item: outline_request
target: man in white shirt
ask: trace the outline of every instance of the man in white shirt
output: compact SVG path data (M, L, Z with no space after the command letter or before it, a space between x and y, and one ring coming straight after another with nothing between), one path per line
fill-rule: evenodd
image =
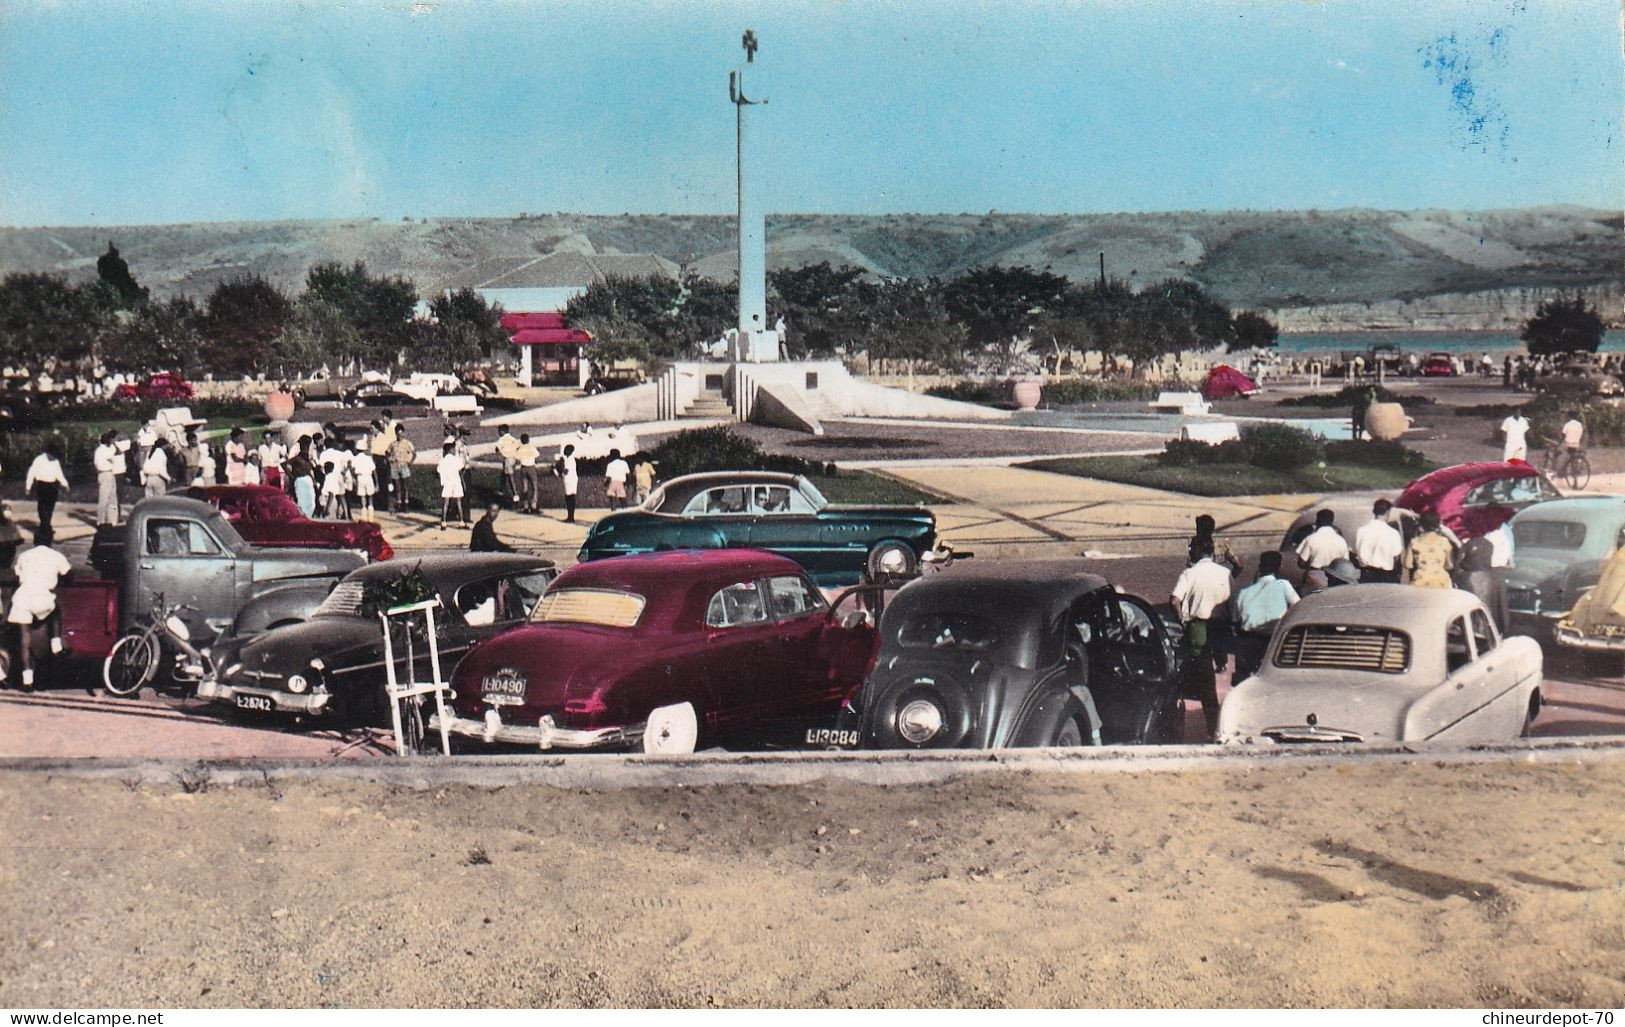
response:
M623 459L619 449L615 449L610 452L611 459L605 470L605 475L607 482L607 493L610 511L625 507L627 495L627 480L630 475L630 465Z
M1503 457L1503 461L1527 460L1527 435L1530 428L1530 423L1519 410L1515 410L1503 420L1499 428L1505 436L1505 443Z
M36 533L34 546L18 554L14 566L18 582L7 617L8 622L18 626L21 639L22 689L30 692L34 685L34 633L37 626L46 625L51 629L51 652L60 654L64 648L60 633L60 617L57 606L56 589L59 579L71 572L71 566L63 554L53 549L41 533Z
M1346 540L1334 524L1334 514L1331 510L1323 509L1317 512L1315 529L1299 543L1296 552L1301 567L1304 572L1303 589L1304 593L1323 590L1326 586L1325 568L1340 559L1349 559L1350 553Z
M574 524L578 485L577 461L575 456L576 448L574 444L566 444L560 459L560 476L563 482L566 512L565 523ZM583 430L588 429L584 423Z
M118 488L118 477L125 460L117 445L118 432L110 429L101 436L100 441L93 453L93 465L97 474L98 490L97 525L118 525L121 519L120 498Z
M1570 411L1567 419L1560 430L1563 444L1570 455L1576 454L1581 450L1585 431L1583 423L1579 420L1577 412Z
M166 442L159 441L152 449L142 466L142 479L146 497L164 496L170 485L170 475Z
M1387 499L1379 499L1373 506L1373 519L1357 531L1355 541L1356 561L1360 568L1360 583L1399 583L1399 562L1404 550L1403 534L1388 521L1392 505Z
M1220 706L1216 691L1215 669L1225 658L1214 650L1210 622L1231 597L1231 568L1214 562L1211 539L1199 538L1192 543L1191 555L1198 559L1181 573L1171 593L1171 600L1184 625L1186 654L1185 685L1186 693L1199 699L1202 705L1209 740L1214 738L1217 731Z

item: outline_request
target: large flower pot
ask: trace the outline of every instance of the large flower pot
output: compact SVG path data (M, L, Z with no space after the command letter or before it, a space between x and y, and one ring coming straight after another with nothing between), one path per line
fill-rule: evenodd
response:
M1037 408L1041 399L1042 391L1042 384L1037 381L1021 381L1014 384L1013 397L1019 410L1032 410Z
M295 398L291 393L284 391L272 391L265 400L263 406L265 412L273 424L279 424L287 422L295 412L296 406Z
M1371 438L1380 441L1391 441L1399 439L1409 425L1409 420L1404 413L1401 404L1394 402L1372 403L1367 412L1365 427Z

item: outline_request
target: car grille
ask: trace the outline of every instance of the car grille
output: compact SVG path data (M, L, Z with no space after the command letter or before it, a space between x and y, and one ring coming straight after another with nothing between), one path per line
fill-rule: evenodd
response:
M1540 612L1539 595L1538 590L1531 588L1512 588L1507 590L1507 600L1509 608L1521 612L1536 613Z
M1399 674L1407 668L1410 654L1410 638L1402 632L1378 628L1335 625L1302 625L1291 629L1281 643L1274 663L1282 668L1312 668L1360 670Z

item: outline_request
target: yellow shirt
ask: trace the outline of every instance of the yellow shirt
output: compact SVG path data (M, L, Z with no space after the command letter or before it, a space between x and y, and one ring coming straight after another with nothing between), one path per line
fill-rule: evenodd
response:
M1453 550L1448 540L1441 535L1433 532L1428 532L1413 539L1404 556L1404 563L1411 584L1419 587L1446 588L1454 587L1449 572L1453 561Z
M514 459L522 466L530 467L536 466L541 452L535 445L527 443L517 447L514 452Z
M510 434L501 435L495 445L498 455L504 460L512 460L517 459L515 455L520 446L519 440Z

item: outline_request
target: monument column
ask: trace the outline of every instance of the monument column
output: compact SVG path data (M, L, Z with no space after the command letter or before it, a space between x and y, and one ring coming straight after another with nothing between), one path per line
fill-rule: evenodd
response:
M741 40L747 61L730 74L730 98L736 108L738 230L738 336L731 359L757 362L778 359L778 340L776 334L769 335L765 309L765 217L759 180L754 182L751 176L757 173L749 160L748 107L766 103L766 100L751 100L745 94L745 69L753 63L758 44L753 32L748 29Z

